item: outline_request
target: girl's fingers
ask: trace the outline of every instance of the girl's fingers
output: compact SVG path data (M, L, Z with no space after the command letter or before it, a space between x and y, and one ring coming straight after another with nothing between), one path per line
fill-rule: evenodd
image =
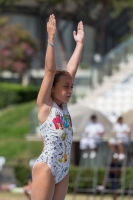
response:
M52 13L51 18L51 24L54 25L55 25L55 17Z
M78 29L79 29L83 30L83 22L81 20L78 25Z
M50 29L57 27L56 26L56 20L54 15L53 14L49 16L49 20L47 24L47 27L48 25Z
M52 14L52 18L55 18L54 14Z
M73 31L73 35L75 38L76 34L76 31Z
M55 21L54 15L52 15L52 25L54 25L54 21Z
M50 26L51 21L50 17L49 18L48 23Z
M51 21L51 14L49 17L49 21Z
M56 20L54 18L54 26L56 26Z
M52 14L50 18L51 24L53 19L53 18Z
M84 26L83 28L83 22L81 22L81 28L83 31Z
M50 16L50 24L52 24L52 23L53 18L51 14Z
M81 29L80 28L80 21L78 24L77 30Z

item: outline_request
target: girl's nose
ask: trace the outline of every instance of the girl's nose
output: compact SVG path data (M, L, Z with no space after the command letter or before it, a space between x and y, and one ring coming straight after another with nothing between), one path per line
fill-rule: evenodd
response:
M69 92L72 93L73 92L73 88L70 88Z

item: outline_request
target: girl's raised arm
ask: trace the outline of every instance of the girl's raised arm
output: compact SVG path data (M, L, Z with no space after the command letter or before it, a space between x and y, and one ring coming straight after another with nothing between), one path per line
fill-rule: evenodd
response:
M84 42L84 27L82 22L81 20L78 24L77 29L77 35L75 30L73 33L73 35L76 42L76 46L74 51L67 65L67 69L66 67L67 70L71 75L73 79L74 82L75 75L77 71L78 66L80 61L81 56Z
M45 74L41 85L37 99L37 104L39 108L43 105L46 104L50 105L52 101L51 96L51 90L53 82L56 69L55 57L54 42L56 31L56 20L54 15L50 15L49 20L47 24L48 39L48 43L46 53L44 69L45 69Z

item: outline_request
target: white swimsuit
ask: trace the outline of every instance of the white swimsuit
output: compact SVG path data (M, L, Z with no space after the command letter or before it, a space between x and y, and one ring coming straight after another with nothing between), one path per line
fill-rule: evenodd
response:
M44 162L49 166L54 177L56 183L60 182L68 173L69 169L70 157L73 134L73 133L71 120L69 112L65 103L61 104L63 105L63 109L60 109L57 104L54 101L49 115L47 119L40 127L40 129L45 146L41 154L37 160L36 160L35 164L38 162Z

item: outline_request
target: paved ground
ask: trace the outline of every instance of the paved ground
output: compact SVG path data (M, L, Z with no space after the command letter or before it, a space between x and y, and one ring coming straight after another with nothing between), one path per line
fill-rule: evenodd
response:
M27 200L27 198L22 194L14 194L6 192L0 192L0 200ZM73 196L69 194L68 194L65 199L66 200L101 200L100 197L100 196L95 197L95 198L91 196L88 196L88 198L86 198L86 195L76 195L76 197L77 198L73 199ZM106 196L102 199L105 200L113 200L111 196ZM123 200L127 200L127 197L126 197L124 198L123 199ZM122 199L120 198L116 199L118 200ZM131 199L133 198L132 196Z

